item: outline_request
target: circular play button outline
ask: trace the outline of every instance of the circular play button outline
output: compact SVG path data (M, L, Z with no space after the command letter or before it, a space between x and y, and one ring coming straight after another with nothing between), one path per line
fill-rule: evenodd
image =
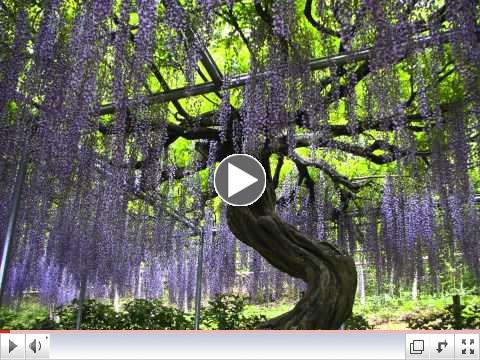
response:
M247 206L253 204L261 197L265 190L266 186L266 174L265 170L259 161L253 156L246 154L233 154L224 158L215 169L214 176L214 187L217 194L223 201L232 206Z

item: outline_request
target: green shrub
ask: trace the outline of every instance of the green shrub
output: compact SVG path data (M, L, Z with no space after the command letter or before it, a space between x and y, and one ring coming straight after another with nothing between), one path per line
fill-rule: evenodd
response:
M123 308L120 312L116 312L112 305L90 299L85 301L82 313L81 329L101 329L105 330L124 329L163 329L180 330L193 328L191 316L173 307L164 306L159 300L153 300L135 299L125 304ZM78 311L78 303L76 299L71 304L60 307L57 311L57 315L59 319L57 327L61 329L74 329L76 324L76 319Z
M467 329L480 329L480 305L476 304L471 304L473 305L466 306L462 313L463 321L463 327Z
M82 313L81 329L104 330L122 329L122 322L121 315L115 311L112 305L100 302L93 299L87 299L84 303ZM57 329L75 329L76 325L76 320L79 307L78 301L74 299L71 304L61 306L57 310L56 314L58 318Z
M253 329L266 320L265 315L252 315L248 316L244 315L244 312L246 304L246 298L239 295L219 295L213 300L209 301L208 306L202 310L202 325L210 329L227 330L240 329L244 330Z
M111 305L91 299L85 301L82 313L82 329L154 329L177 330L194 329L193 314L183 312L174 307L164 305L161 301L157 300L134 299L125 304L120 312L116 312ZM201 327L211 329L253 329L267 318L262 315L244 315L246 299L237 295L220 295L213 300L209 301L208 306L202 309L201 318ZM57 311L59 321L57 325L59 329L74 329L78 310L78 303L75 299L71 304L60 307Z
M123 329L154 329L177 330L193 329L193 316L175 308L163 305L159 300L134 299L124 306L122 314L122 321Z
M425 310L420 310L410 314L408 314L403 318L407 323L409 328L414 329L442 330L455 329L455 319L453 311L453 305L446 305L443 309ZM472 329L476 329L480 328L480 306L476 304L466 306L462 306L462 328Z
M422 310L411 313L404 316L403 319L407 322L407 326L412 329L426 329L433 330L454 329L455 325L455 321L452 312L446 308L440 310L436 309Z
M47 309L37 304L27 303L21 304L16 310L6 307L0 308L0 329L19 330L47 330L55 328L55 323L50 318Z
M352 314L352 315L344 324L344 329L347 330L370 330L374 328L363 315L357 314Z
M111 304L92 299L86 299L83 306L81 329L107 330L130 329L151 329L182 330L194 328L194 315L180 310L172 306L165 305L159 300L134 299L124 304L120 311L116 311ZM247 301L245 297L237 295L219 295L202 308L201 317L201 328L216 330L247 330L256 328L268 318L260 312L252 313L246 309ZM73 299L72 303L58 307L56 311L56 323L49 319L47 308L35 303L26 303L14 311L6 307L0 309L0 328L5 329L75 329L78 310L78 301ZM345 329L360 330L373 328L368 322L364 316L357 314L345 322ZM468 324L474 324L476 319L478 328L479 307L471 307L469 311L474 315L470 316Z

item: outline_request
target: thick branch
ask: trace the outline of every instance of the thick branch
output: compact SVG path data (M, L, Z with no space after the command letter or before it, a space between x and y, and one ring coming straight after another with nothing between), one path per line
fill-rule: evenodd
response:
M296 148L313 146L314 145L318 148L323 148L340 151L364 158L374 163L381 165L389 163L410 155L415 155L421 157L426 157L431 154L428 152L416 152L412 154L411 149L401 149L383 140L376 140L368 146L364 147L356 144L333 140L334 139L325 139L322 135L316 134L304 134L296 136ZM288 146L284 137L280 143L279 143L277 151L280 153L286 154ZM385 152L384 154L374 154L376 150L381 150ZM316 167L321 166L318 163Z
M202 139L219 141L220 137L217 129L206 127L190 127L185 125L183 126L169 123L166 125L167 137L165 144L168 145L172 143L180 137L182 137L188 140L198 140ZM99 124L98 129L103 135L113 135L113 125L111 124L107 125ZM165 127L165 125L161 123L155 123L151 125L151 131L162 131ZM131 126L126 128L126 133L128 134L132 133L133 129Z
M305 159L297 154L293 154L295 155L291 155L293 162L301 164L307 167L313 167L317 168L321 170L331 178L333 182L340 184L346 187L350 190L354 192L358 191L366 183L356 182L356 183L351 181L346 177L337 172L334 168L324 161L319 159Z

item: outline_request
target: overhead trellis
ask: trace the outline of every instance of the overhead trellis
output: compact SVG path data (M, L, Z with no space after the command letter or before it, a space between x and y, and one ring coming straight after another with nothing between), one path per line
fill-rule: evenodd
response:
M213 80L201 84L174 89L151 95L142 101L142 105L148 105L178 100L196 96L204 95L220 91L241 87L248 83L251 76L250 74L243 74L229 77L228 82L224 83L222 75L211 55L205 50L202 54L202 63ZM369 59L374 51L374 47L365 49L311 60L309 63L309 70L314 71L350 64ZM429 45L448 42L451 37L462 32L458 30L451 30L435 35L419 36L413 39L413 43L404 43L409 45L412 53L428 47ZM115 113L115 105L107 104L101 107L95 114L100 116ZM254 74L260 79L266 78L271 74L267 72Z

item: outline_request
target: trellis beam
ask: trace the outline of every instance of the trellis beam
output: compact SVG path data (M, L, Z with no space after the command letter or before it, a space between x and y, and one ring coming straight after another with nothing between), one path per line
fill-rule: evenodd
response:
M222 89L231 89L241 87L249 82L251 74L243 74L232 77L227 83L223 84L223 80L219 81L218 74L215 68L218 70L217 65L213 66L213 59L210 58L210 75L215 80L201 84L174 89L151 95L141 101L130 101L129 106L133 107L141 105L149 105L168 102L196 96L205 95ZM331 67L340 66L361 61L368 60L374 51L376 47L370 47L364 49L316 59L310 61L309 65L310 71L317 71ZM435 44L437 42L444 43L450 41L452 35L461 34L461 30L452 30L439 34L415 37L411 42L406 42L402 44L410 48L410 52ZM96 114L99 116L115 113L115 106L112 104L107 104L100 107ZM266 77L271 73L267 71L262 73L256 74L257 77ZM479 26L477 34L480 30Z
M211 78L213 83L214 83L218 86L216 87L221 87L223 82L223 75L217 65L213 58L208 50L209 49L204 49L201 53L201 57L202 57L201 61Z

